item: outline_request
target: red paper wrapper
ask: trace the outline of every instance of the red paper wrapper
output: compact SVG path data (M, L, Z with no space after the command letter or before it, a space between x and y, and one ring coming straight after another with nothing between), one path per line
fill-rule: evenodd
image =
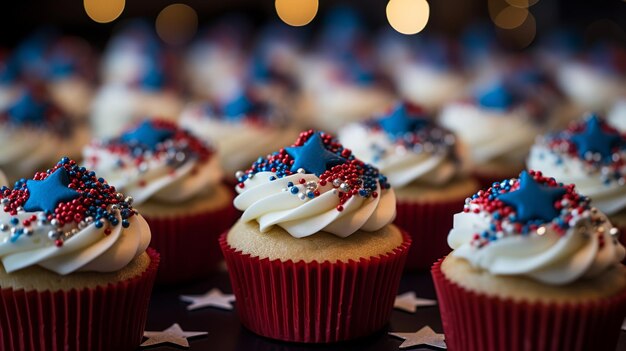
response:
M395 224L408 232L412 240L412 244L410 248L405 267L406 270L428 270L436 260L452 251L447 243L447 237L453 224L453 215L462 211L465 197L457 199L438 203L423 203L400 201L397 202L397 213Z
M150 246L156 249L161 254L161 264L157 277L157 284L174 284L205 277L215 270L218 264L223 258L218 242L219 235L226 230L234 223L236 210L229 205L216 211L171 218L156 218L144 216L150 227L152 236Z
M92 351L127 350L135 350L142 340L151 292L159 263L159 255L153 249L147 249L151 262L144 273L133 278L105 286L89 289L50 292L15 290L8 288L0 290L0 351L27 351L34 350L53 351L88 350Z
M573 304L517 302L470 291L447 279L441 271L441 259L433 265L431 272L434 280L448 350L479 351L494 351L498 350L517 351L526 351L543 350L549 351L566 350L615 350L623 320L626 313L626 291L615 297L594 302Z
M242 324L255 333L270 338L293 342L318 343L328 343L358 338L372 333L380 329L389 321L411 239L405 232L403 244L387 255L346 262L300 262L261 259L234 250L228 245L225 232L220 238L220 244L226 260L233 290L237 300L237 310Z

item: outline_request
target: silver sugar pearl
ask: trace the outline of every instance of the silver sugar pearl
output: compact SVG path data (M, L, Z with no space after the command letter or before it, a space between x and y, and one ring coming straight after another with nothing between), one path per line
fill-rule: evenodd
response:
M297 171L297 173L303 174L305 173L305 169L303 168L298 168Z
M93 221L93 217L89 216L90 217L86 217L84 220L86 224L91 224Z
M118 200L122 200L124 196L123 194L118 192L118 193L115 194L116 199Z
M50 222L51 225L56 227L60 225L59 221L55 218L53 218Z
M614 227L610 229L609 234L612 236L618 236L620 234L620 230L618 228Z
M140 173L144 173L148 171L148 164L144 162L143 162L139 164L138 169Z
M17 212L23 212L24 210L25 209L21 206L18 206L16 209Z
M343 183L340 185L340 189L345 192L346 192L350 190L350 186L346 183Z
M86 227L86 223L83 221L82 221L78 223L78 228L80 229L84 229Z
M339 179L334 179L332 183L334 187L339 187L341 184L341 180Z
M244 176L245 173L243 171L239 170L240 171L235 172L235 177L238 179Z
M132 196L127 196L124 200L125 203L126 201L129 205L133 205L132 204L134 200Z
M110 209L113 210L118 210L119 208L120 207L116 204L112 204L114 205L111 205Z
M1 224L0 225L0 231L5 232L9 230L9 226L7 224L3 223Z
M309 190L316 190L318 186L317 182L315 181L310 181L306 183L306 188Z
M305 193L303 192L299 192L298 194L298 198L301 200L305 200L307 197Z
M45 220L38 220L37 222L38 226L45 226L47 223L47 221Z
M7 198L2 198L0 201L1 204L5 205L9 203L9 199Z
M24 228L23 233L28 236L31 236L33 234L33 230L30 228Z
M55 240L58 239L60 237L60 233L55 230L51 230L48 232L48 236L51 240Z

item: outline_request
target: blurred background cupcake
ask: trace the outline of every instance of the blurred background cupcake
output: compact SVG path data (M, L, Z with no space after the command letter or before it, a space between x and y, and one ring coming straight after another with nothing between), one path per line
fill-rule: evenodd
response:
M359 158L377 167L394 188L397 199L397 209L398 213L395 223L410 234L413 242L407 260L406 269L428 269L437 258L447 254L449 250L445 239L452 225L452 215L459 211L458 204L469 194L479 189L478 182L467 174L458 155L458 146L456 138L451 132L437 125L435 120L418 106L404 103L397 103L388 114L360 124L350 124L339 131L339 140Z
M214 270L221 259L217 241L218 236L233 223L234 210L231 205L232 193L221 183L223 175L219 159L212 148L185 130L179 128L171 122L156 119L145 120L115 138L91 143L83 151L84 162L87 167L95 169L98 173L110 179L111 184L130 197L130 201L141 210L152 229L152 246L161 253L162 263L157 282L162 283L176 283L201 278Z

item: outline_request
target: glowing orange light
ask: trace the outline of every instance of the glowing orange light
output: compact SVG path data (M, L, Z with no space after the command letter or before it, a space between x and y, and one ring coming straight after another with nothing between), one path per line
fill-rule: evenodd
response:
M425 0L390 0L386 8L386 12L388 21L393 28L400 33L409 35L418 33L424 29L428 21L430 13L430 8L428 2Z
M197 30L198 24L198 18L194 9L187 5L183 4L173 4L164 8L157 17L155 24L157 33L161 39L167 43L175 45L184 43L191 39Z
M319 2L318 0L276 0L275 3L276 12L280 19L287 24L293 26L303 26L311 22L318 12Z
M83 0L85 11L90 18L94 21L100 23L106 23L111 22L118 18L124 10L125 4L125 0Z

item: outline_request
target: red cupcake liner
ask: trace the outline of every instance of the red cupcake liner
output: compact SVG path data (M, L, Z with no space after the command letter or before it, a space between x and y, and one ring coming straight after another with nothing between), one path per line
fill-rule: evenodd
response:
M144 216L151 229L151 241L150 246L156 249L161 254L161 264L157 277L157 284L171 284L189 281L207 276L217 268L218 264L223 258L218 242L219 235L230 227L235 221L236 211L229 203L228 206L215 211L183 216L172 218L157 218Z
M120 282L90 289L62 291L27 291L8 288L0 289L0 351L29 351L33 350L56 351L89 350L93 351L126 350L135 350L141 342L147 317L148 306L159 263L159 253L149 248L147 252L151 260L150 265L142 274Z
M225 232L220 238L220 244L226 260L234 293L236 297L238 314L243 325L261 336L285 341L311 343L330 343L362 337L380 329L389 321L411 239L403 232L403 243L391 252L377 257L363 258L358 261L311 263L262 259L238 251L228 246Z
M459 350L468 351L494 351L498 350L517 351L543 350L547 351L568 350L615 350L623 320L626 313L626 291L614 297L598 301L574 304L562 303L519 302L470 291L447 279L441 270L441 259L433 265L431 272L436 290L447 347L451 351Z
M447 242L447 237L453 225L453 215L462 211L465 197L449 201L434 203L433 202L425 203L397 201L397 215L394 223L401 228L407 231L411 237L412 241L405 267L406 270L428 270L437 259L448 254L451 250Z

